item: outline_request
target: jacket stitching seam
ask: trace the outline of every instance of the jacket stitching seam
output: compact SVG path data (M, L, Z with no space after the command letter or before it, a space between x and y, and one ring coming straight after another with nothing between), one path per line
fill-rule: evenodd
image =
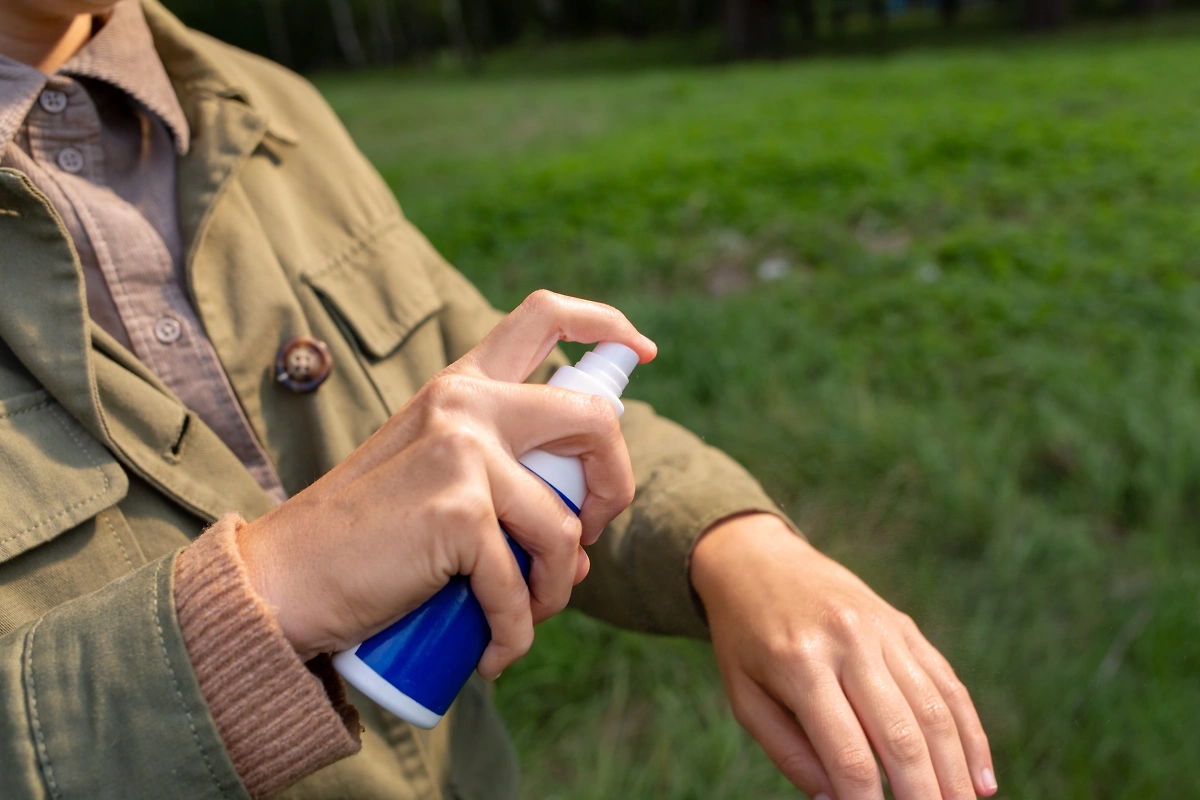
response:
M0 419L8 419L28 413L44 409L52 405L55 401L48 399L32 406L13 412L0 412Z
M131 571L135 568L123 543L116 529L112 519L112 514L106 515L106 523L113 537L116 542L127 565Z
M366 233L355 238L353 242L315 271L301 273L301 278L329 308L330 313L349 329L342 333L354 346L364 365L368 367L395 352L415 331L444 308L445 302L435 294L433 305L423 304L405 315L397 335L397 325L384 325L356 314L348 314L334 296L320 285L326 277L346 269L348 263L362 250L396 228L403 228L407 221L402 214L395 213L371 224ZM380 392L381 401L388 405ZM386 341L387 345L381 345L380 340Z
M170 658L165 641L165 635L159 611L159 600L158 579L152 583L153 609L159 647L165 664L172 681L173 687L180 706L184 713L196 747L205 765L213 786L219 790L222 797L228 799L228 794L217 778L211 761L201 741L192 713L188 710L181 686ZM163 567L171 559L166 559L160 564L155 576L160 578Z
M45 518L25 529L10 535L0 540L1 545L30 533L52 522L82 506L108 493L112 487L111 480L100 465L96 463L89 450L70 428L69 424L57 416L52 408L51 412L55 419L84 454L92 468L100 472L104 483L103 487L97 492L90 496L70 505L53 516Z
M320 268L305 275L310 281L319 279L332 272L343 267L345 262L349 261L356 253L370 245L390 230L401 225L404 220L401 215L396 214L385 218L371 226L365 234L355 237L354 241L340 252L334 255Z
M33 665L33 649L36 632L44 617L36 622L30 630L26 654L26 662L28 673L31 725L34 731L38 752L47 786L53 796L61 800L62 795L55 778L42 727L38 716L37 707L35 671Z

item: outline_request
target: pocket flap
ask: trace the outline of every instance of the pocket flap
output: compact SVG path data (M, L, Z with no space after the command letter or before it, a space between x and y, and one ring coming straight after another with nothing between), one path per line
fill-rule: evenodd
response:
M0 486L5 487L0 499L0 561L4 561L49 540L119 502L128 491L128 478L113 456L89 435L80 424L43 390L0 401Z
M307 275L303 278L329 303L350 327L365 353L375 359L382 359L398 348L417 326L441 309L443 304L425 271L421 254L406 222L398 216L384 223L351 250L317 273Z

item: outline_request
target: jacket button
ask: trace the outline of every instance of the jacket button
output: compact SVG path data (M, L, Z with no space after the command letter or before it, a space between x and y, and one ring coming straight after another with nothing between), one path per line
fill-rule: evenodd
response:
M326 343L313 337L301 336L289 340L279 350L276 358L275 369L276 381L294 392L303 393L315 390L330 374L332 367L332 357Z

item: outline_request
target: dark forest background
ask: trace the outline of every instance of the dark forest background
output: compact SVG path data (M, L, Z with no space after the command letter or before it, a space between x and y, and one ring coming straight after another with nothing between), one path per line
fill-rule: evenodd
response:
M967 24L998 30L1054 30L1080 21L1154 15L1171 8L1200 7L1198 0L416 0L167 0L167 5L186 22L217 37L303 71L426 62L439 53L454 52L471 70L485 66L488 54L501 48L607 37L633 39L674 38L694 45L695 60L773 57L801 54L824 43L855 39L871 47L887 48L889 31L952 29Z

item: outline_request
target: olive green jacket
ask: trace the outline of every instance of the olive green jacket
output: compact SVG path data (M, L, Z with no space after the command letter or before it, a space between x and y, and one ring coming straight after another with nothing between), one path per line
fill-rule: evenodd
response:
M0 796L6 798L241 798L247 795L225 751L187 657L173 603L173 564L178 551L223 513L233 509L252 520L272 504L232 452L138 360L88 319L80 263L61 221L45 197L19 172L0 168ZM297 492L342 460L438 370L464 353L495 323L499 313L406 222L391 193L312 86L283 68L190 31L152 0L146 0L147 20L191 126L192 148L179 163L179 204L191 298L249 420L291 494ZM688 585L686 561L693 541L709 524L742 509L776 510L755 482L735 463L641 404L630 402L623 422L638 482L637 498L592 550L593 573L576 592L576 604L599 617L643 631L703 636L705 627ZM472 798L515 796L516 768L505 734L481 687L473 682L438 729L418 732L355 694L365 727L363 752L317 772L287 792L287 797ZM331 348L335 371L316 392L298 395L274 383L272 365L280 344L301 334L319 337Z

